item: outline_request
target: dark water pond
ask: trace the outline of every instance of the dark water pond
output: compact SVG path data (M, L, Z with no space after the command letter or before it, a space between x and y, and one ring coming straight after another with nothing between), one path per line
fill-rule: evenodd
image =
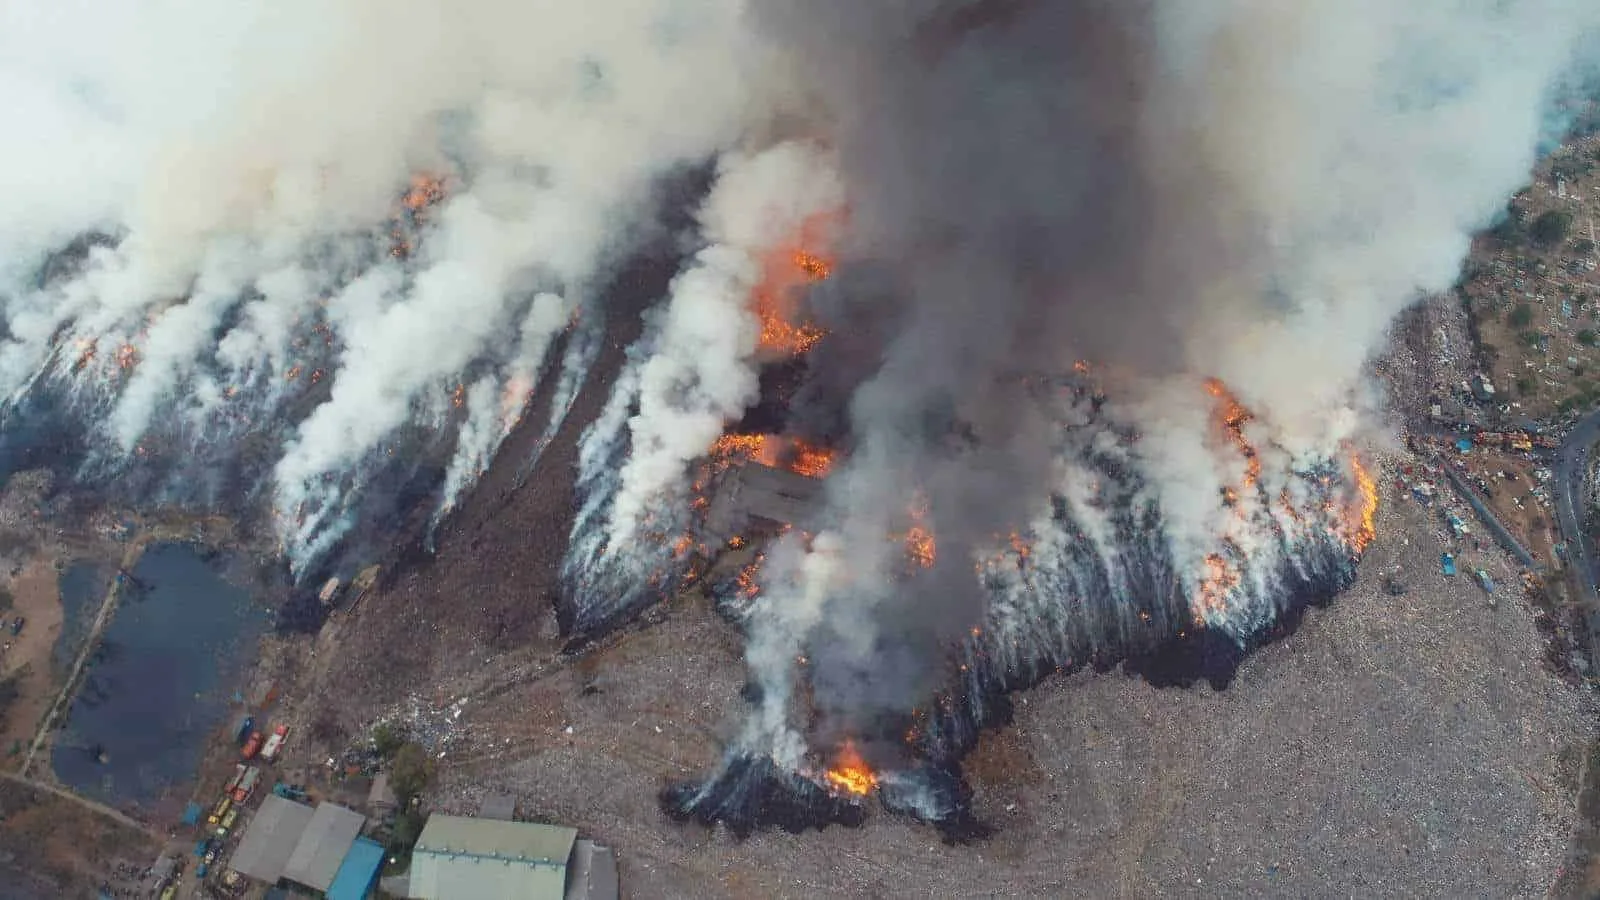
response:
M254 602L249 592L222 577L229 561L193 544L171 543L149 546L121 590L118 606L90 660L87 677L57 738L52 760L58 778L73 789L113 805L153 807L195 776L208 737L228 719L237 682L254 657L257 641L271 623L264 608ZM93 585L92 573L82 573L72 586Z

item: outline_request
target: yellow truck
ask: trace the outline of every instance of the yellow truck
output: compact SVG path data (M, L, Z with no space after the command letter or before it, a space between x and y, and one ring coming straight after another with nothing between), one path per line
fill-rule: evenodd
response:
M218 824L224 816L228 814L233 804L232 797L225 796L221 800L213 812L208 818L208 822L213 825Z

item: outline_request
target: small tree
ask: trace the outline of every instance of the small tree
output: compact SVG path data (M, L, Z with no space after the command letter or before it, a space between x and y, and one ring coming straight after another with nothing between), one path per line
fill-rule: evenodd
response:
M413 798L421 794L434 774L434 761L422 747L416 743L408 742L403 745L394 756L390 776L390 785L402 807L409 806Z
M406 735L402 730L388 723L382 723L373 728L372 739L377 754L384 760L392 759L406 743Z
M1594 241L1585 238L1577 241L1573 244L1573 251L1579 255L1591 255L1595 250L1596 245Z
M1529 376L1522 376L1516 380L1515 385L1519 396L1524 397L1532 396L1535 393L1537 386L1536 380Z
M1566 239L1572 220L1572 214L1562 210L1551 210L1537 216L1530 225L1528 231L1530 238L1537 244L1543 247L1552 247L1558 245Z
M1591 329L1584 329L1577 332L1576 337L1577 341L1586 346L1592 347L1596 345L1597 341L1597 335L1595 331Z
M1526 329L1533 321L1533 312L1531 306L1525 302L1516 304L1508 318L1508 323L1515 329Z

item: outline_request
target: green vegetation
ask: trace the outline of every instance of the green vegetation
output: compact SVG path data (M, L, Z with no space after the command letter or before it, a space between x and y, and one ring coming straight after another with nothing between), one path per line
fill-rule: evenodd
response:
M1592 329L1581 329L1575 336L1577 341L1585 346L1594 347L1597 342L1597 333Z
M1531 348L1538 348L1545 336L1541 333L1536 331L1523 331L1519 333L1519 340Z
M1524 302L1516 304L1508 318L1508 324L1513 328L1520 330L1528 328L1533 320L1533 312L1530 304Z
M406 742L394 755L390 775L390 784L401 807L410 808L413 800L421 794L434 775L434 761L421 746L413 742Z
M371 738L377 755L385 761L392 760L407 742L407 736L404 730L387 723L383 723L374 727Z
M1519 397L1531 397L1536 393L1537 387L1537 382L1532 376L1523 376L1516 379L1515 386Z
M1589 255L1594 252L1596 246L1594 241L1585 238L1577 241L1572 245L1573 252L1579 255Z
M1507 247L1516 247L1521 245L1526 237L1521 222L1521 212L1513 202L1507 204L1504 216L1490 229L1489 234L1495 239Z
M14 596L10 590L4 587L0 587L0 612L10 611L14 604Z
M1528 227L1528 234L1534 243L1546 248L1557 246L1565 240L1572 224L1572 214L1563 210L1550 210L1536 217Z
M420 796L436 773L434 759L417 742L405 742L394 752L389 774L389 783L396 796L398 809L387 846L387 857L395 862L387 864L386 871L393 873L408 868L412 849L419 838L427 817L422 808Z

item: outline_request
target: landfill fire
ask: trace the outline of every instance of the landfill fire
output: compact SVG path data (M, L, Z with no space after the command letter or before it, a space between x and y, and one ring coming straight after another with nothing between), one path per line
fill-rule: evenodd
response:
M1600 8L1588 0L1195 2L629 0L601 15L582 5L424 0L415 17L348 0L318 5L316 30L262 0L229 4L201 22L183 3L72 10L20 0L28 39L0 47L0 92L18 140L0 174L0 475L43 458L81 484L135 503L175 503L257 519L276 536L293 577L311 583L342 554L370 557L441 529L492 464L510 466L515 490L573 486L557 618L578 644L707 578L722 553L745 552L722 607L746 638L749 712L717 769L662 796L671 813L735 829L862 821L867 803L975 834L959 763L983 728L1006 720L1008 692L1062 670L1119 665L1159 682L1224 681L1245 653L1345 587L1375 534L1376 478L1362 450L1381 419L1363 372L1394 317L1421 293L1448 290L1471 238L1523 181ZM499 458L517 428L530 434L518 459Z

